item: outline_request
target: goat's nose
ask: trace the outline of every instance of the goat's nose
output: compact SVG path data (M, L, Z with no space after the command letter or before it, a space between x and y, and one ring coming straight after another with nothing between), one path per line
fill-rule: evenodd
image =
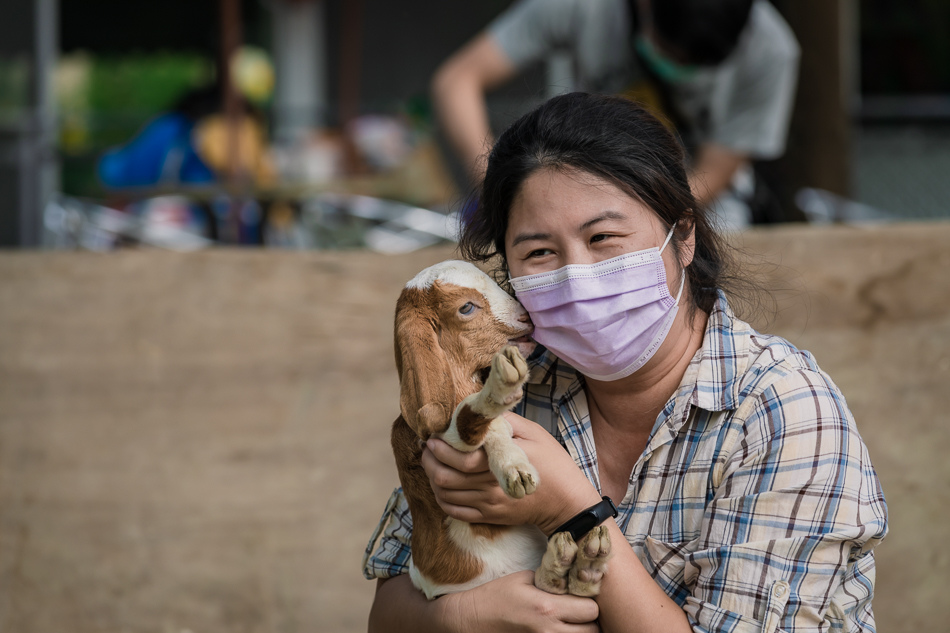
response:
M531 323L531 320L529 315L526 311L518 317L518 321L524 323Z

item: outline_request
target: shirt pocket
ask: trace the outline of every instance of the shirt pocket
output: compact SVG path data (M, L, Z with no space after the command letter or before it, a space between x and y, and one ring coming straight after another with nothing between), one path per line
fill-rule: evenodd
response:
M761 621L703 601L691 595L691 586L695 581L695 574L688 582L685 577L686 559L694 550L698 540L674 543L661 541L647 535L645 539L645 547L649 561L649 568L655 580L667 594L680 603L689 616L699 624L698 631L714 631L727 630L733 633L786 633L779 625L784 617L790 594L790 584L784 580L773 581L770 586L767 604Z
M789 584L783 580L772 582L767 606L762 621L724 609L691 596L687 598L683 608L694 626L694 630L703 632L722 631L726 630L732 633L787 633L779 625L784 615L790 592Z

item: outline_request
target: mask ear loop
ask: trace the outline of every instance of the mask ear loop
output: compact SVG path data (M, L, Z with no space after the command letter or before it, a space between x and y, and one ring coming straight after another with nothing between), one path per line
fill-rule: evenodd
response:
M671 240L677 223L674 222L664 242L659 251L659 255L663 252ZM678 305L685 283L685 268L684 268L681 275L681 283L675 301L674 306Z
M680 300L685 283L686 273L684 268L681 275L681 281L679 289L677 296L675 300L674 306L678 305L679 301Z
M673 234L676 226L676 222L674 222L663 244L659 250L659 254L663 254L662 253L671 240Z

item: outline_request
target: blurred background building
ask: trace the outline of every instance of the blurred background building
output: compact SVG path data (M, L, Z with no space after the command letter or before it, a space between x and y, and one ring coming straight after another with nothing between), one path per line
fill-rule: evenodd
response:
M428 100L428 83L437 65L512 3L508 0L461 3L361 0L221 0L132 3L115 0L5 0L0 21L0 246L109 248L142 242L177 248L196 248L218 242L306 248L368 246L383 250L406 250L452 236L445 222L467 197L460 171L439 137ZM802 43L801 73L787 155L764 168L781 203L783 221L852 221L948 217L949 181L943 177L950 165L950 45L943 30L950 21L950 5L941 1L774 0ZM489 98L496 129L571 81L556 58ZM130 153L158 152L153 173L123 171Z

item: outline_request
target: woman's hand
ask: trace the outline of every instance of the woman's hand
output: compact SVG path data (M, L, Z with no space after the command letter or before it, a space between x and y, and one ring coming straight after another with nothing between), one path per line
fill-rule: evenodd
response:
M430 439L422 456L422 464L428 475L430 484L441 507L449 516L469 523L516 524L534 524L547 534L583 509L600 500L598 493L559 443L540 426L513 413L506 413L505 417L512 426L515 441L525 452L539 474L540 484L534 493L519 500L512 499L505 494L490 471L486 454L483 449L469 453L458 451L439 439Z

